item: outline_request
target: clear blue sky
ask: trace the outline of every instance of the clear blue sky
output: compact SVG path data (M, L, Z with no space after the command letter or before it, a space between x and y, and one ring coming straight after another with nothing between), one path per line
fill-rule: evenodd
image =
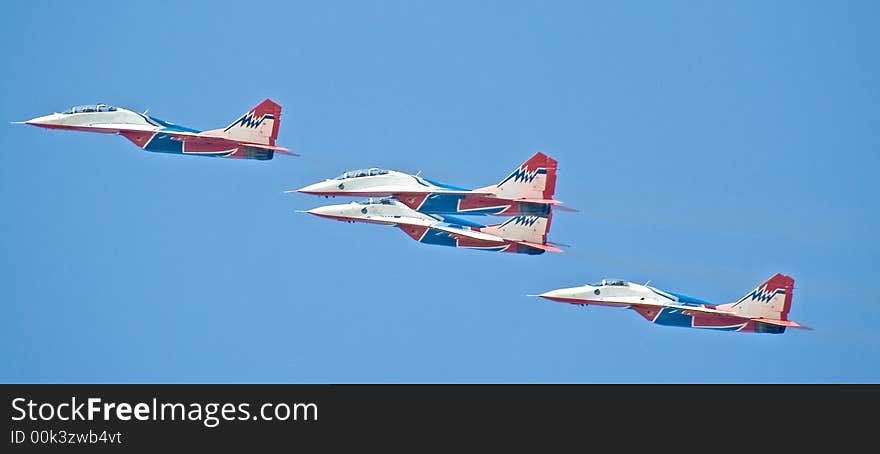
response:
M202 130L224 126L268 96L285 108L278 142L303 155L263 162L173 156L144 152L122 138L0 124L0 380L7 382L625 382L879 382L880 368L877 171L880 166L880 65L877 51L880 5L871 1L605 2L56 2L9 2L0 18L0 121L22 120L86 103L108 102ZM391 227L343 224L295 213L327 202L312 196L282 193L354 168L378 166L412 172L452 184L477 187L494 183L539 149L560 160L557 197L580 212L556 214L550 239L573 245L566 253L527 257L420 245ZM797 279L791 318L816 329L777 336L721 333L650 325L633 311L574 307L524 296L606 277L632 279L720 303L737 299L777 271Z

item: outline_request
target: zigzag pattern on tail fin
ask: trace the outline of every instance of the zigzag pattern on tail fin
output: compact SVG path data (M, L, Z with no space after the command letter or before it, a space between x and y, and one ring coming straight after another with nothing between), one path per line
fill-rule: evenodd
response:
M483 188L476 190L494 193L496 197L514 200L520 199L543 200L551 200L555 191L557 165L557 161L542 153L538 152L512 172L506 178L496 185Z
M228 139L241 142L246 142L274 146L276 141L280 124L281 110L281 106L269 99L267 99L234 121L229 126L222 130L222 134Z
M742 317L755 318L764 318L774 320L788 320L788 314L790 310L793 296L794 281L791 277L778 273L736 302L718 306L718 309L731 311Z
M539 244L545 244L550 227L551 221L551 217L535 216L515 216L503 223L489 226L479 229L481 231L498 236L506 240L515 241L522 241Z

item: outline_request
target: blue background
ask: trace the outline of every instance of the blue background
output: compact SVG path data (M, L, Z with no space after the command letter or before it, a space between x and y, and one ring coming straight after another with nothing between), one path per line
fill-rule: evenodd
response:
M880 371L877 172L880 161L877 1L671 2L66 2L9 2L0 18L0 120L24 120L80 104L105 102L199 129L223 127L268 96L284 106L279 142L303 155L262 162L173 156L143 152L123 138L0 125L0 381L20 382L878 382ZM525 257L420 245L393 228L337 223L293 212L325 204L325 199L283 192L356 168L380 165L471 188L493 184L539 149L560 160L557 198L580 211L555 215L550 240L573 245L564 253ZM772 336L652 326L632 311L568 306L524 296L608 277L629 279L721 303L737 299L777 271L797 279L791 318L816 329Z

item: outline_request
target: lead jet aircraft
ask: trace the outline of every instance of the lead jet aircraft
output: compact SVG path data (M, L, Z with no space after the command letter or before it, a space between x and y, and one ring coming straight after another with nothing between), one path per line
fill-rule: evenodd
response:
M422 243L473 249L536 255L546 252L563 252L558 248L546 242L550 226L550 217L534 216L515 216L500 224L488 226L449 216L430 215L416 211L397 200L390 198L383 198L345 204L322 206L304 212L320 217L347 222L359 222L395 226L414 239Z
M122 108L103 104L75 107L63 112L35 118L22 123L44 128L122 135L139 147L148 151L177 154L263 160L272 159L275 152L293 154L287 149L276 145L282 107L271 100L267 99L223 129L200 131Z
M788 276L777 274L734 303L718 305L684 295L626 281L605 279L598 283L577 287L554 290L536 296L554 301L584 306L591 305L618 307L632 309L649 321L661 325L745 332L781 334L787 327L806 328L793 321L788 320L793 294L794 280Z
M457 214L515 216L524 215L549 216L551 206L562 203L553 199L556 182L557 161L539 152L517 168L497 184L472 190L436 182L419 176L396 171L376 168L348 171L336 177L289 192L297 192L328 197L343 196L372 197L393 197L411 209L427 214Z

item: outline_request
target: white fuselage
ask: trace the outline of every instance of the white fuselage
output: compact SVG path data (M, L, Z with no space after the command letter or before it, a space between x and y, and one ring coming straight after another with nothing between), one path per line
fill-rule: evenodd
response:
M93 112L55 113L30 120L24 123L36 126L63 129L106 129L113 132L118 129L151 131L159 128L159 126L148 121L145 116L123 108L115 108L115 111Z
M310 185L297 190L298 192L316 195L363 196L384 197L396 193L443 191L443 188L438 187L426 181L420 177L392 170L385 171L381 174L356 176L343 176ZM367 169L367 173L371 170L378 171L378 169Z
M421 213L410 208L396 200L390 199L385 199L380 203L373 203L367 204L356 202L318 207L307 211L309 213L317 216L345 221L369 222L386 224L397 218L422 223L426 225L437 222L437 219L426 214Z
M612 281L619 283L614 285L604 283L597 285L585 285L577 287L565 288L550 291L539 295L544 298L557 301L578 304L589 304L624 307L634 304L648 304L670 306L679 306L678 298L664 291L648 286L622 281Z

